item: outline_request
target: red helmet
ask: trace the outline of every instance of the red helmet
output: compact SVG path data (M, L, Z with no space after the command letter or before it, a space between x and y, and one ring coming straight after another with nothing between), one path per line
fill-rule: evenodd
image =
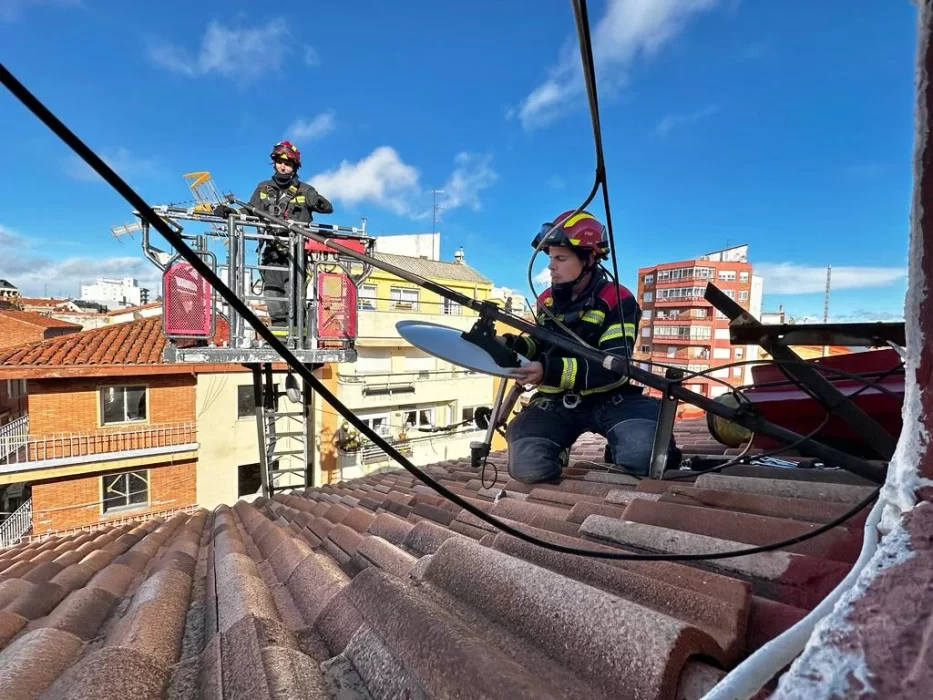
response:
M604 225L591 214L585 211L575 212L571 210L562 213L553 222L542 224L541 228L532 243L532 247L546 250L551 246L567 247L575 249L592 251L596 262L608 256L609 248L607 231Z
M292 163L297 170L301 165L301 155L299 150L290 141L282 141L275 144L270 155L273 162L278 161L283 161Z

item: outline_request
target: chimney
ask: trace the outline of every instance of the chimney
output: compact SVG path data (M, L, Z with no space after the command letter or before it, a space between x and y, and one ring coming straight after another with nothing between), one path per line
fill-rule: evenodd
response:
M462 246L454 253L454 260L456 264L463 264L464 256L464 252Z

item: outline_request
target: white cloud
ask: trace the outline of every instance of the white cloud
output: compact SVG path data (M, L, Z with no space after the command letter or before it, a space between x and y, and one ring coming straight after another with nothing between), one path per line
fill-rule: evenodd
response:
M763 291L767 294L802 294L824 292L826 284L826 268L785 262L786 263L760 263L755 265L755 274L762 276L764 280ZM831 286L833 290L883 287L906 278L908 269L904 267L833 266L831 274Z
M25 11L29 8L42 5L58 7L78 7L82 6L82 0L0 0L0 21L12 22L20 19Z
M605 14L591 31L596 72L601 88L617 88L626 83L630 66L639 55L651 56L680 32L692 16L713 8L720 0L609 0ZM549 72L548 79L529 93L519 106L516 113L525 129L531 129L547 125L568 111L571 99L583 95L584 88L578 47L566 43L557 63Z
M150 46L148 53L151 61L168 70L192 78L215 74L247 83L280 69L296 49L287 22L282 18L275 18L263 25L255 27L243 27L225 26L215 20L209 23L201 40L201 44L196 54L184 47L167 43ZM315 54L310 46L304 48L304 62L310 66Z
M57 260L31 253L41 247L32 245L36 241L0 225L0 278L6 279L18 287L24 296L35 296L52 295L79 296L80 284L93 281L97 276L116 277L130 276L139 279L140 286L149 288L154 299L159 293L159 272L151 263L140 256L117 256L102 258L78 256Z
M415 219L422 219L431 217L431 208L425 209L423 203L424 190L421 185L421 174L417 168L404 162L393 147L381 146L355 164L344 160L337 168L311 176L309 182L326 197L351 205L369 202L400 215L408 215ZM460 153L455 157L455 166L442 189L443 193L437 204L444 212L466 206L476 210L481 209L480 193L498 181L498 176L491 166L491 156Z
M145 177L153 176L159 174L159 165L156 158L142 158L135 156L126 148L119 148L114 151L99 154L103 161L124 179L140 176ZM63 170L67 176L79 181L92 182L99 180L100 176L78 156L71 156L63 162Z
M308 141L317 139L322 137L336 128L335 114L334 110L330 110L318 114L309 120L297 119L289 126L286 132L287 137L296 141Z
M411 208L411 201L422 191L419 185L420 173L416 168L403 162L398 153L390 146L381 146L355 164L345 160L335 169L312 176L309 182L326 197L350 205L356 205L366 201L388 209L397 214L407 214Z
M707 118L717 113L720 109L719 105L712 104L700 109L689 113L679 114L670 114L661 119L657 125L655 130L657 134L663 137L668 135L672 129L682 126L690 125L702 119Z
M304 48L304 58L305 64L311 67L316 67L321 65L321 59L319 54L314 47L307 45Z
M549 287L551 283L551 277L550 272L546 267L533 276L533 280L535 284L536 288L545 287Z
M464 206L468 206L475 211L481 210L480 192L492 186L499 178L497 174L490 165L493 156L488 154L481 156L463 152L457 155L455 159L455 168L443 187L444 192L438 204L442 211L449 211Z

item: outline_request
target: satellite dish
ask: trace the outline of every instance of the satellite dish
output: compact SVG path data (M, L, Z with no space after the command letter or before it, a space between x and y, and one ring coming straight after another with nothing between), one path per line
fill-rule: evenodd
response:
M456 365L494 376L509 378L516 378L512 373L514 368L498 364L490 353L478 345L464 338L461 330L433 323L417 321L400 321L396 323L396 328L402 337L414 346L436 357ZM523 366L529 361L520 355L515 355Z

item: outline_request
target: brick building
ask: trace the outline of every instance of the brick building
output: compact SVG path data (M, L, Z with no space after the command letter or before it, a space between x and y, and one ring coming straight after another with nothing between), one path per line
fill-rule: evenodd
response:
M753 268L747 259L747 246L743 245L717 251L691 259L665 263L639 269L637 295L643 314L637 346L636 358L678 367L691 372L706 371L729 363L757 358L757 346L732 346L729 339L728 319L703 298L706 286L710 281L757 317L761 310L762 280L753 274ZM734 385L745 384L747 367L740 366L711 371L710 376L696 377L686 381L687 388L707 396L716 396L729 390L722 382ZM662 375L665 368L652 366L652 371Z
M81 331L80 325L52 318L35 313L24 311L5 309L0 309L0 349L7 348L57 337Z

